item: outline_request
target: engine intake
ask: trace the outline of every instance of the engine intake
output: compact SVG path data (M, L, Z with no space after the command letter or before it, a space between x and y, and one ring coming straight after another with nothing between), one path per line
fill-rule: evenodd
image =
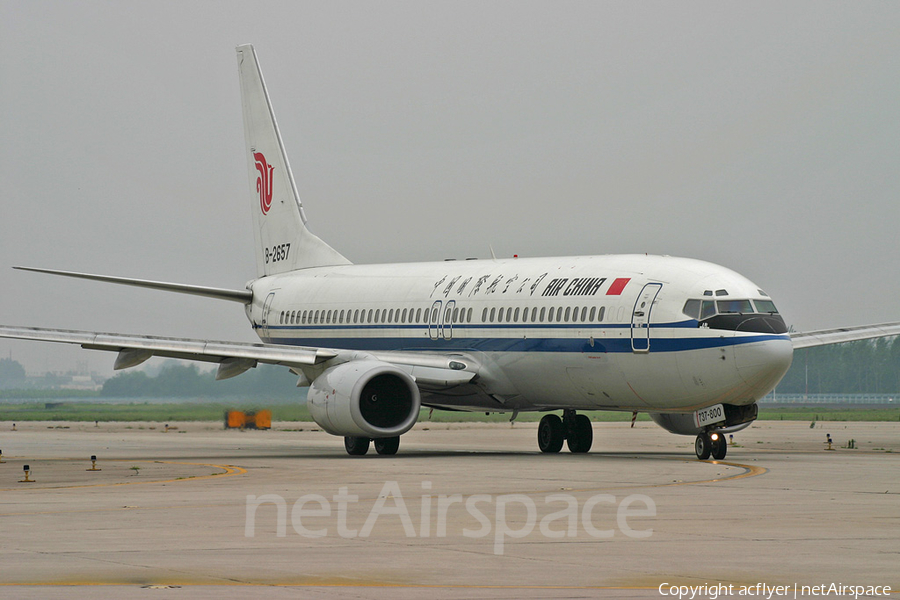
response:
M307 403L312 417L319 426L332 435L377 438L398 436L409 430L417 420L421 404L419 389L411 376L391 364L374 360L355 360L329 368L313 381L308 392Z

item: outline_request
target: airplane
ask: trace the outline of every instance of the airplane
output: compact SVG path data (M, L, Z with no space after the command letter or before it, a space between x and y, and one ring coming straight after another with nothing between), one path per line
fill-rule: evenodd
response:
M396 455L401 436L414 426L422 408L511 413L513 420L522 411L545 411L537 430L539 450L557 454L565 443L571 453L588 453L594 440L591 422L580 410L646 412L659 425L672 433L695 436L695 453L700 460L726 458L725 434L748 426L758 415L758 401L775 388L790 367L794 349L900 334L900 322L803 333L790 332L771 297L750 280L725 267L698 260L665 256L621 255L475 260L356 265L310 231L253 46L237 46L258 277L239 290L25 267L19 269L200 296L241 304L261 343L242 343L8 326L0 326L0 337L78 344L87 349L117 352L114 369L132 368L155 356L217 363L216 379L235 377L261 363L285 366L298 376L298 386L308 387L307 404L312 418L325 432L342 437L348 455L366 455L372 442L378 455Z

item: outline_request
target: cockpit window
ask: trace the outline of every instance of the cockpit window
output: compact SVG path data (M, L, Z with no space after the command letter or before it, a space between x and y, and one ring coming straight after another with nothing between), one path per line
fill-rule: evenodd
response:
M683 313L687 316L694 319L699 319L701 302L700 300L692 299L686 301L683 309Z
M713 329L739 331L747 333L769 333L782 334L787 332L787 327L771 300L753 300L747 299L723 300L689 299L684 303L683 312L687 317L698 320L698 327Z
M777 314L778 311L773 302L769 300L753 300L757 312L762 313Z
M750 300L725 300L723 301L717 301L718 313L754 313Z
M753 313L749 301L721 301L717 302L710 300L688 299L683 307L683 313L687 316L693 319L702 320L707 319L719 313L744 312ZM747 310L740 310L745 308Z

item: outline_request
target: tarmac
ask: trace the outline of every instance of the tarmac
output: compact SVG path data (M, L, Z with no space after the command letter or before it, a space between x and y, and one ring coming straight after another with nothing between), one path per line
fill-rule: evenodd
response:
M890 586L894 598L900 584L900 423L763 421L736 434L725 461L697 461L692 438L672 435L650 423L596 423L591 453L546 455L537 451L536 424L419 424L403 438L397 456L347 457L341 441L307 424L278 424L270 431L230 431L209 423L115 423L20 423L0 422L0 598L433 598L631 598L692 597L704 597L821 597L829 586ZM23 482L25 464L33 482ZM885 597L872 587L868 597Z

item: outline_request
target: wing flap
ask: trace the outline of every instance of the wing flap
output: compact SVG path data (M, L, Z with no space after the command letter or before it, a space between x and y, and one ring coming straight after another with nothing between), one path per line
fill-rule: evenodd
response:
M900 335L900 322L894 322L881 324L823 330L803 333L791 333L792 346L795 350L800 349L833 344L861 340Z

